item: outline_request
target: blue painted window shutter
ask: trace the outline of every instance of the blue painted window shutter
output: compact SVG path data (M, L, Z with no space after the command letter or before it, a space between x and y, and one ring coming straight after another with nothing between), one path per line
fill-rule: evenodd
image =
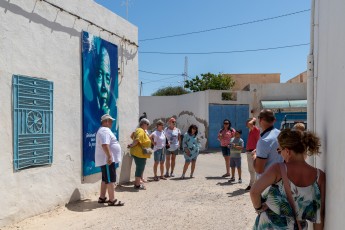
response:
M14 138L13 142L14 148L14 169L18 170L29 167L50 164L52 164L53 158L53 82L41 79L25 76L13 75L12 83L13 91L13 132Z

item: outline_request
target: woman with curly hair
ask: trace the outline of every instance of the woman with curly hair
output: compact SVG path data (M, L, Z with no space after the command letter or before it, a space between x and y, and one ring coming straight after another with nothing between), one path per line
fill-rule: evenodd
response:
M250 191L250 194L253 205L259 215L256 219L254 229L308 229L307 219L313 223L314 229L323 229L325 212L325 173L319 169L313 167L306 163L304 154L314 155L319 153L320 143L320 139L313 133L296 130L284 129L278 136L279 147L277 151L281 154L284 159L284 163L277 163L273 165L255 182Z

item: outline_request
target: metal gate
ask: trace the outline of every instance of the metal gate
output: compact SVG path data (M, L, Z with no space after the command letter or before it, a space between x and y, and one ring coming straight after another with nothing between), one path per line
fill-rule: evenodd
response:
M217 148L221 146L217 138L219 130L222 128L224 118L225 119L230 119L233 128L242 130L242 138L246 144L248 133L248 128L246 128L246 121L249 117L249 105L229 105L209 104L209 117L208 148Z
M13 75L13 102L14 116L13 120L14 148L14 168L17 170L28 167L48 164L52 164L53 157L52 153L53 149L53 83L49 81L35 78Z

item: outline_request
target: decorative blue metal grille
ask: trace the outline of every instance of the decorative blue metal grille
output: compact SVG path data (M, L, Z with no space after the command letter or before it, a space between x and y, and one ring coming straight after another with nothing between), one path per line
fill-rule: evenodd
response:
M13 100L14 116L13 120L14 146L14 167L16 171L28 167L48 164L52 164L53 158L53 82L36 78L14 75L12 80L13 92Z

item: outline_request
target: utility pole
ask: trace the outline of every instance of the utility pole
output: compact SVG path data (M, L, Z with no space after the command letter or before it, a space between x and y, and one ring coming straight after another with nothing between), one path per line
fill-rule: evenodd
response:
M184 71L183 75L184 79L183 84L183 88L185 88L185 83L187 79L188 75L188 58L186 55L185 57Z
M131 0L124 0L127 2L121 2L123 3L121 4L126 6L126 18L128 22L128 16L129 2Z

